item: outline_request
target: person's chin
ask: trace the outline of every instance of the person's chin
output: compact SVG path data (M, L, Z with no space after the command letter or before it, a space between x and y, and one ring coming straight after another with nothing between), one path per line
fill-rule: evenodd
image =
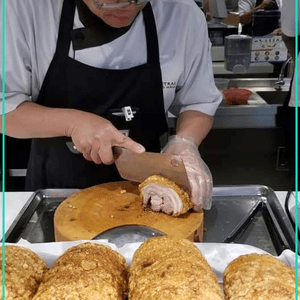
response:
M103 19L105 18L102 18L106 24L107 23L110 26L116 28L120 28L129 26L133 21L135 19L130 17L117 16L113 16L113 15Z

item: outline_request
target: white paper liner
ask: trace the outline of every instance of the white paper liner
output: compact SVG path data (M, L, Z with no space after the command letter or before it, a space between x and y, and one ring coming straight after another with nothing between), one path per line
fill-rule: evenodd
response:
M49 267L51 267L57 258L65 252L69 248L76 245L87 242L91 242L110 246L112 249L117 251L124 256L128 265L131 265L132 258L134 253L142 243L129 243L118 249L114 244L110 243L106 240L85 240L66 242L36 243L30 243L27 241L21 239L17 244L10 244L12 245L19 245L30 249L40 256L40 258L44 260ZM194 243L206 258L209 264L218 277L220 283L223 283L223 273L228 264L238 256L252 253L265 254L268 252L250 245L238 244L210 243ZM295 267L295 253L290 250L284 250L278 258L294 269ZM298 277L300 272L300 267L298 262ZM298 255L299 263L300 259Z

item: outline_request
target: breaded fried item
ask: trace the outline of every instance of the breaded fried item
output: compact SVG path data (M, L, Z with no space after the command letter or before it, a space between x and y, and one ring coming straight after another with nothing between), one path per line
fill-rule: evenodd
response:
M207 299L220 300L224 299L217 277L197 247L190 241L167 236L155 237L148 240L141 245L135 252L129 274L129 300L135 300L139 299L148 300L174 300L188 300Z
M83 299L119 300L124 299L127 292L127 280L128 270L124 257L117 252L113 250L108 246L94 243L85 243L73 247L69 249L55 262L53 266L46 274L39 288L34 300L49 300L70 299L74 300Z
M139 186L140 194L143 201L144 208L149 205L153 211L162 211L170 215L174 216L178 216L185 213L194 206L190 199L190 195L184 190L179 187L176 183L162 176L158 175L153 175L148 178L143 182Z
M295 271L277 258L267 254L249 254L247 255L242 255L231 262L224 271L224 289L226 300L291 300L295 299Z
M48 269L46 264L39 256L29 249L23 247L11 245L5 245L5 300L19 299L26 300L32 299L36 292L44 274ZM1 246L0 251L0 265L2 266L2 261L3 249ZM2 285L1 283L0 294L0 299L2 299ZM1 269L1 281L2 283L2 267Z

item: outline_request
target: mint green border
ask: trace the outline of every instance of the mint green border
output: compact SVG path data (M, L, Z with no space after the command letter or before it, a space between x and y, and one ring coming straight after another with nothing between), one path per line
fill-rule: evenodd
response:
M296 125L295 132L295 296L295 300L298 300L298 100L299 102L298 95L298 62L299 64L298 57L298 17L299 19L298 12L298 1L296 0L295 3L295 60L295 78L294 76L295 84L295 127Z
M5 266L4 262L5 254L5 246L4 248L5 242L5 149L5 134L2 134L2 298L5 299L5 290L4 286L5 278ZM2 102L2 107L4 113L5 110L5 0L3 0L2 3L2 23L3 27L2 34L2 77L3 75L2 84L2 96L3 101ZM5 114L3 113L2 122L2 133L6 132L5 131Z

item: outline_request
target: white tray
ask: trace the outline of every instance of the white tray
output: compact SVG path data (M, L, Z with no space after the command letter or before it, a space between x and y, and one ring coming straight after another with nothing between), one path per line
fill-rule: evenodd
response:
M227 265L234 259L241 255L253 253L264 254L268 252L252 246L241 244L210 243L194 243L206 258L209 264L218 277L220 284L223 282L223 273ZM128 264L131 265L132 258L134 253L142 243L129 243L118 249L115 244L109 243L105 241L93 240L95 241L86 240L67 242L38 243L32 244L25 240L21 240L16 244L11 245L18 245L26 247L30 249L36 253L46 262L49 267L51 267L55 260L61 255L70 247L86 242L91 242L110 246L112 249L117 251L124 256ZM294 252L290 250L284 250L278 258L294 269L295 265L296 257ZM298 262L298 277L300 272L300 267ZM300 257L298 256L298 261L300 261Z

